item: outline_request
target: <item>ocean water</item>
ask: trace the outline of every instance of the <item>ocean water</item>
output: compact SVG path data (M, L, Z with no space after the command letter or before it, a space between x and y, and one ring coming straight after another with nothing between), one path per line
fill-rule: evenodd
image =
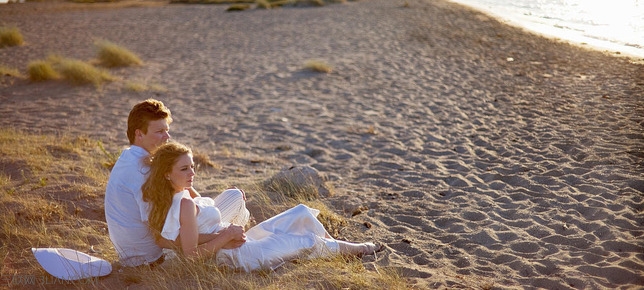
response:
M596 49L613 52L618 52L629 55L644 58L644 0L451 0L451 1L472 7L497 17L506 22L538 33L589 46Z

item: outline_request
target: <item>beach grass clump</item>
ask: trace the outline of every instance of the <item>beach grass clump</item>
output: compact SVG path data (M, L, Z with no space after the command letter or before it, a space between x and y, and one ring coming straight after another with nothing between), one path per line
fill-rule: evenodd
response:
M121 0L69 0L70 2L77 3L107 3L118 2Z
M256 3L256 8L261 9L270 9L272 8L271 3L267 0L257 0Z
M304 67L315 72L325 73L329 73L333 70L331 66L327 63L323 61L319 60L309 60L304 63Z
M309 0L308 3L312 4L310 5L319 6L324 6L326 4L324 0Z
M205 4L234 4L232 5L241 4L251 4L255 1L251 0L200 0L205 2Z
M22 35L19 29L15 27L0 27L0 48L12 46L17 46L22 45L24 44L24 40Z
M394 269L383 268L379 269L367 270L359 258L347 256L334 256L334 257L323 259L316 259L300 261L297 265L290 266L287 272L279 278L280 287L287 289L411 289L403 277Z
M123 47L109 41L103 40L95 41L95 45L98 49L97 56L99 61L102 66L109 67L120 67L135 66L140 65L143 63L139 57L135 54L129 50Z
M272 178L264 183L264 189L267 191L278 193L282 195L298 202L310 201L318 199L320 195L318 188L313 182L307 183L296 183L291 180L284 178Z
M364 126L366 125L351 125L347 130L349 133L363 135L378 135L379 133L377 129L374 125Z
M105 155L106 160L101 163L103 166L111 171L119 157L121 153L120 151L116 152L111 152L107 150L101 141L97 141L97 145L103 155L104 157Z
M75 84L83 85L86 84L92 84L99 87L105 82L113 81L116 78L107 71L97 68L89 63L80 60L64 58L55 56L49 58L53 65L55 70L60 73L63 78Z
M221 4L238 4L242 3L251 4L255 2L254 0L170 0L170 3L194 4L216 4L214 5Z
M21 275L44 275L43 269L36 263L30 248L35 247L62 247L75 249L115 261L116 254L106 233L104 221L88 219L93 215L95 205L102 205L102 197L99 193L104 191L109 172L100 166L100 158L96 151L97 149L88 138L63 135L40 135L9 129L0 129L0 154L1 158L0 175L4 177L0 183L0 241L3 261L3 265L21 266L14 270Z
M138 81L127 81L125 84L125 88L131 91L136 92L154 91L155 92L163 92L167 91L167 89L161 85L156 83L148 84Z
M22 78L23 76L18 69L12 68L6 66L0 65L0 76L8 76Z
M308 207L314 208L320 211L319 216L318 214L317 219L322 223L329 234L334 237L339 237L341 234L341 230L346 227L348 223L346 219L332 210L325 204L319 200L304 202Z
M313 177L309 179L302 174L278 174L269 179L248 187L255 202L255 207L261 208L261 212L257 216L261 219L270 217L286 209L300 204L304 204L320 211L317 218L324 226L331 235L336 237L340 235L341 229L347 226L348 222L345 218L337 214L319 199L320 195L320 186ZM334 195L331 191L328 195ZM327 188L326 183L323 187ZM332 189L326 189L332 191Z
M288 6L323 6L329 3L346 3L348 0L170 0L170 3L195 4L232 4L227 11L242 11L250 8L250 4L255 4L255 7L259 9L267 9ZM248 6L244 5L248 3Z
M297 1L291 0L267 0L270 4L272 8L277 7L287 6L287 5L291 4L291 5L295 3Z
M297 260L293 263L286 263L276 271L263 270L247 273L217 266L213 258L187 259L179 256L165 262L163 267L153 271L137 269L123 269L125 275L138 284L155 289L212 289L216 288L233 289L410 289L408 283L396 270L387 268L375 269L367 269L360 258L353 256L333 255L329 257L310 259L306 258ZM267 204L268 209L282 210L283 204Z
M0 169L0 252L4 265L11 265L11 272L39 277L46 274L30 252L32 247L62 247L77 250L111 262L119 261L109 238L104 218L93 213L102 211L104 189L110 172L103 165L105 157L113 163L119 153L105 148L101 142L84 137L34 134L8 129L0 129L0 153L2 165ZM168 289L408 289L410 285L392 268L381 268L372 262L367 268L361 258L353 256L334 255L327 258L301 259L285 264L277 271L263 270L248 273L231 270L217 265L215 259L206 258L186 259L179 254L168 259L163 265L152 270L146 267L130 268L115 268L108 277L83 281L80 288L108 288L124 284L135 288ZM277 202L267 196L282 193L262 192L262 186L233 182L246 189L250 203L257 203L267 213L263 216L253 209L251 213L259 222L297 204L297 200L284 196ZM340 233L333 228L345 227L344 218L326 207L321 200L305 201L308 206L320 210L319 219L334 237ZM199 153L195 154L210 163L210 157ZM228 179L226 183L237 181Z
M193 152L193 159L195 166L195 170L198 171L205 169L220 169L224 168L220 165L213 162L208 154L197 150L196 150L194 151Z
M148 90L148 86L146 84L138 82L128 81L127 81L125 85L128 90L135 92L143 92Z
M41 81L52 80L60 78L60 74L55 71L51 63L47 61L37 60L38 61L33 61L28 64L28 73L30 80L38 82Z
M243 11L251 8L252 7L248 4L234 4L230 6L225 10L229 12L239 11Z
M74 137L65 135L57 136L32 134L10 129L0 129L0 156L11 156L13 161L8 161L8 157L3 160L15 165L0 167L0 171L5 170L10 170L9 175L14 177L14 181L20 181L22 185L30 181L41 184L40 177L49 178L57 173L66 173L75 172L83 175L83 181L101 186L106 183L108 173L103 170L100 159L101 155L97 154L100 149L97 143L85 137Z

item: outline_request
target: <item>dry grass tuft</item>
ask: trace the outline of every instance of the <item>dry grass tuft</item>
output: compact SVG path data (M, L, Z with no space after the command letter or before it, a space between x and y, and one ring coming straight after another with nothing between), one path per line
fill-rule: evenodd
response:
M120 151L115 153L114 152L110 152L106 149L101 141L98 141L97 144L98 147L105 157L107 159L101 163L103 166L111 171L119 157L121 153Z
M228 11L242 11L250 8L250 4L256 4L255 7L259 9L267 9L288 6L323 6L329 3L346 3L348 0L170 0L170 3L197 4L232 4Z
M213 168L214 169L221 169L222 167L223 166L217 164L212 161L208 155L208 154L197 151L193 151L193 160L195 164L195 168L196 170Z
M104 157L100 153L101 149L96 142L84 137L40 135L34 135L10 129L1 129L0 134L0 167L0 172L11 177L12 182L18 182L18 185L32 188L45 185L42 180L58 181L53 177L59 174L66 176L62 179L68 182L98 186L105 185L109 173L101 165ZM76 174L80 176L74 179L67 174ZM22 189L18 187L13 190Z
M267 0L257 0L256 3L256 8L261 9L270 9L272 8L271 3Z
M55 70L59 72L63 77L65 79L70 81L75 84L92 84L99 88L104 82L112 81L116 79L107 71L97 68L90 64L79 60L63 58L54 56L49 58L53 65Z
M318 60L309 60L304 63L304 67L307 69L317 72L325 73L329 73L332 72L332 67L328 64L325 62Z
M272 179L265 183L264 189L270 192L279 193L284 196L294 200L298 202L310 201L318 199L320 195L318 189L318 187L313 184L296 184L288 180L282 179Z
M392 270L379 268L371 263L368 271L360 258L339 256L326 259L301 260L286 264L275 271L259 271L251 273L240 273L216 266L212 259L189 261L177 256L156 269L140 268L123 268L118 265L116 254L109 239L103 214L103 193L109 172L103 164L113 162L118 154L109 152L100 142L83 137L75 137L63 135L36 135L13 130L0 129L0 256L2 263L0 270L3 279L27 275L52 279L37 263L30 250L31 247L64 247L78 250L114 263L112 273L107 277L66 286L87 289L137 288L154 289L387 289L410 289L403 278ZM260 183L241 186L246 190L250 204L261 207L262 211L250 210L257 221L261 221L299 203L301 199L266 191ZM306 205L321 210L319 218L332 235L338 232L333 229L345 227L344 219L330 210L319 200L305 200ZM294 191L310 197L312 193L300 193L312 189L304 187Z
M245 3L249 4L254 3L254 0L170 0L170 3L174 3L193 4L236 4Z
M50 62L44 61L33 61L28 64L28 70L29 78L33 81L42 81L58 79L60 78L60 74L54 70Z
M6 76L17 77L22 78L23 76L20 72L19 70L12 68L7 67L2 65L0 65L0 76Z
M121 0L70 0L70 2L77 3L107 3L118 2Z
M102 198L98 193L103 191L109 173L100 166L98 150L89 139L82 137L44 135L35 135L13 130L1 129L0 137L0 244L4 245L1 250L3 257L1 275L6 278L15 275L35 275L44 277L45 273L36 262L30 250L31 247L63 247L75 249L110 260L115 260L115 254L105 230L106 226L101 215L102 209Z
M253 207L253 215L260 221L268 218L281 212L282 211L301 203L320 211L318 219L332 236L339 237L342 229L348 225L348 223L345 218L337 214L319 199L319 187L312 183L298 184L281 179L269 179L271 180L261 182L248 186L246 191L252 198L252 204L248 207Z
M133 81L126 81L125 86L128 90L136 92L152 91L157 92L164 92L168 90L161 85L159 84L146 84L141 82Z
M295 265L290 265L279 281L280 289L386 289L412 289L400 275L393 269L375 267L374 269L367 270L359 258L348 256L336 256L331 258L323 259L304 260Z
M194 261L190 261L179 258L173 259L154 271L135 269L122 274L129 279L152 289L296 289L410 289L404 279L393 270L385 269L367 270L359 258L346 256L335 256L330 258L318 259L302 259L292 263L288 263L275 271L258 271L251 273L237 272L215 265L211 259L205 259Z
M364 126L352 125L346 130L350 133L364 135L362 134L371 135L378 135L379 133L377 129L374 125L371 125L365 128Z
M326 4L324 0L309 0L308 3L312 4L310 5L319 6L324 6Z
M138 82L137 82L130 81L126 82L125 86L128 90L136 92L143 92L148 90L148 86L145 84Z
M97 53L100 64L107 67L120 67L135 66L143 64L143 63L138 56L129 50L123 47L108 41L104 40L95 41L95 45L99 51Z
M252 7L248 4L234 4L230 6L225 10L229 12L239 11L243 11L251 8Z
M314 200L316 201L305 202L309 207L314 208L320 211L320 212L317 218L322 223L329 234L334 237L340 237L342 229L346 227L348 224L347 220L330 209L322 202L318 200Z
M170 4L179 4L177 3L186 4L210 4L217 5L226 4L230 4L233 9L243 8L245 9L235 10L233 11L239 11L249 9L251 4L257 4L257 0L170 0ZM292 2L297 2L297 0L279 0L282 1L294 3ZM276 0L258 0L260 1L266 1L273 2ZM232 11L229 7L228 11Z
M24 45L24 40L22 35L18 28L14 27L0 27L0 48L12 46Z

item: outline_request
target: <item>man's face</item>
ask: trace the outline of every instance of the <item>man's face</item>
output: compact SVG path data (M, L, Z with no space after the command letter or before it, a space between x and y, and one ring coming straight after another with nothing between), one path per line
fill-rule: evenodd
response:
M146 151L151 152L164 143L165 143L170 139L169 130L169 125L167 119L158 119L160 120L150 121L148 125L147 132L146 134L141 130L136 130L135 145L139 146L145 149Z

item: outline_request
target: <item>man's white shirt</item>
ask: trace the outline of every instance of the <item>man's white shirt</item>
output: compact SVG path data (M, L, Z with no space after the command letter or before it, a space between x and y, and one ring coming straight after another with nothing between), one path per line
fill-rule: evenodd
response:
M105 198L105 214L110 238L119 256L122 266L136 266L153 262L159 259L163 253L162 249L155 243L154 236L150 231L147 224L149 208L149 204L142 200L141 186L145 181L150 168L144 164L143 159L150 155L144 148L133 145L123 151L112 170L107 184Z

